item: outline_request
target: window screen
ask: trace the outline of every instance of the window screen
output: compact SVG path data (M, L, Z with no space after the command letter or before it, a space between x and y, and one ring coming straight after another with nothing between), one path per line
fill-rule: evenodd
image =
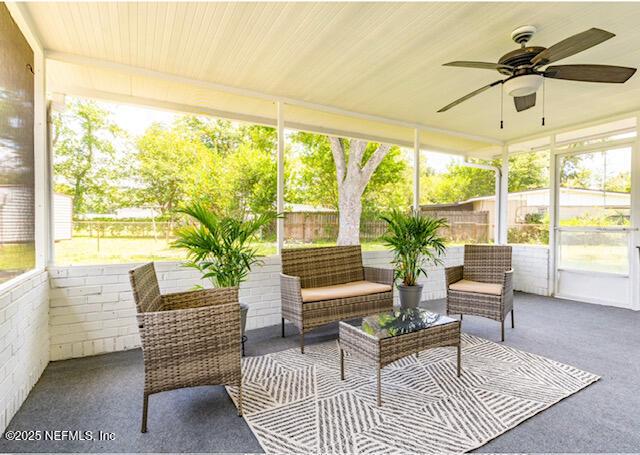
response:
M34 267L35 263L34 224L34 130L33 126L34 112L33 102L34 98L33 52L17 26L13 21L5 5L0 3L0 74L0 284Z

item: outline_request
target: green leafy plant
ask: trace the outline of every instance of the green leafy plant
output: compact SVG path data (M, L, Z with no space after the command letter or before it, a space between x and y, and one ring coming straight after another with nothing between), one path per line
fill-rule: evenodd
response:
M439 230L447 226L446 219L407 213L396 209L380 218L388 224L388 232L380 239L394 251L394 257L393 262L395 270L395 280L401 280L405 286L415 286L420 275L427 275L426 266L430 264L442 264L440 257L445 251L444 238L439 235Z
M196 223L179 228L176 232L177 240L173 242L172 247L186 249L188 261L186 265L200 270L204 278L208 279L217 287L234 287L239 286L241 282L245 281L252 265L259 263L261 255L252 245L261 229L269 224L278 216L274 213L266 213L249 220L244 220L232 217L219 215L200 202L178 210L178 212L188 216Z

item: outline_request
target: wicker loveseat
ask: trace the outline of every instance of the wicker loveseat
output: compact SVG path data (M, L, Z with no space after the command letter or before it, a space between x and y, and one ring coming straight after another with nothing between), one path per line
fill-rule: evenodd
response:
M504 342L504 322L507 314L511 313L512 328L514 327L512 271L512 250L511 246L493 245L464 245L464 265L445 268L447 293L447 314L466 314L485 317L501 322L501 338Z
M142 345L145 381L144 388L141 432L147 432L147 421L148 399L150 394L181 388L208 385L231 385L239 387L238 414L242 415L241 336L240 307L237 288L210 289L161 295L153 263L148 263L129 271L130 280L137 309L137 317Z
M338 246L331 247L288 249L282 251L281 297L282 303L282 336L285 337L285 320L292 322L300 332L300 351L304 354L304 333L325 324L342 320L347 320L389 310L393 308L393 270L367 267L363 266L360 246Z

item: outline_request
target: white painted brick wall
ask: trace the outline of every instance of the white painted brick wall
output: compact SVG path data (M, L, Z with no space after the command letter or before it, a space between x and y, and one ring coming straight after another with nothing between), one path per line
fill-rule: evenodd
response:
M513 278L514 282L514 289L518 291L547 296L552 294L549 287L549 248L545 246L522 246L518 245L513 247L513 255L512 260L514 272Z
M0 435L5 430L9 422L20 407L48 364L49 358L48 313L48 276L46 271L32 271L19 278L15 285L5 286L0 291Z
M135 316L135 308L129 283L128 271L134 264L116 265L60 267L50 267L50 311L51 359L56 360L130 349L140 345ZM279 277L281 262L278 256L264 258L264 265L255 268L240 288L240 300L250 306L247 323L247 330L280 323L280 300ZM514 246L515 289L547 295L546 283L548 250L543 248ZM197 284L208 285L201 281L197 271L183 267L178 263L156 263L160 288L163 293L190 290ZM424 300L445 298L444 267L430 267L427 278L422 278ZM366 266L390 267L391 252L364 252L363 258ZM460 265L463 261L463 247L452 247L447 250L445 266Z

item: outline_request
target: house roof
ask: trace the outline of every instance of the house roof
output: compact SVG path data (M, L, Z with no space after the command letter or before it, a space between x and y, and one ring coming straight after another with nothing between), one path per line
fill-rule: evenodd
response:
M606 197L625 196L630 198L630 194L626 192L605 191L579 188L564 188L563 186L562 190L571 192L575 194L589 196L602 196ZM548 193L549 189L546 188L542 189L526 190L508 193L508 197L515 196L525 196ZM472 198L460 202L457 204L464 204L477 201L492 200L496 198L493 194L488 196L484 196Z

